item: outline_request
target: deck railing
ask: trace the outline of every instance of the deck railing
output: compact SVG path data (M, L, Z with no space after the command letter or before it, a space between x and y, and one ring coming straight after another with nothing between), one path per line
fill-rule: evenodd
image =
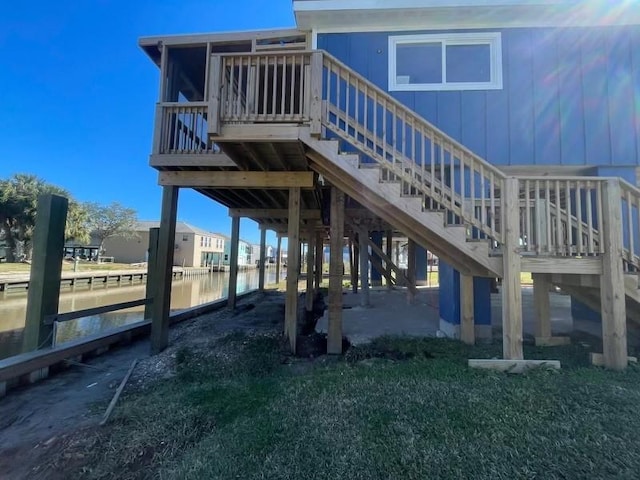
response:
M214 86L220 84L218 103L219 107L219 118L221 122L269 122L273 123L304 122L309 120L308 102L310 73L310 54L306 52L292 52L227 54L217 57L212 63L215 67L212 72Z
M187 103L177 102L167 102L158 104L157 118L156 133L157 137L156 154L204 154L215 153L219 151L217 145L208 139L208 102L191 102Z
M521 251L541 255L564 256L592 256L604 253L604 246L599 237L599 229L602 224L602 186L607 179L595 177L519 177L520 195L520 237L522 241Z

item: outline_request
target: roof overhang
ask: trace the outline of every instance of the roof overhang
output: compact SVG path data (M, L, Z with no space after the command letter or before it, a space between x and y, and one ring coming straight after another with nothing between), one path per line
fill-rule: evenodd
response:
M303 30L328 31L422 30L433 29L499 28L518 27L563 27L619 25L640 25L640 3L636 0L431 0L324 0L294 0L293 7L298 28Z
M161 49L162 45L170 47L184 47L205 46L209 43L220 45L229 44L239 44L246 43L250 45L252 41L259 41L263 39L271 39L279 37L286 37L306 33L294 28L278 28L274 29L266 29L246 31L233 31L208 33L170 35L162 35L142 37L138 39L138 44L153 61L159 66Z

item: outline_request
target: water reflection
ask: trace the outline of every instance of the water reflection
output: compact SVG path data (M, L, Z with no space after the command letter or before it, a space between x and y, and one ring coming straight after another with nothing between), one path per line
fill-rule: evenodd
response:
M62 313L135 300L143 298L145 294L145 283L134 282L134 284L118 286L99 284L83 287L79 286L74 289L63 289L60 296L59 311ZM228 297L228 273L217 273L175 280L172 285L171 310L176 311ZM20 353L26 312L26 300L27 296L25 291L15 292L10 291L4 295L0 294L0 359ZM125 310L98 315L60 323L57 330L56 342L59 343L105 330L142 320L145 307L141 306ZM248 270L238 274L238 294L258 287L258 270ZM275 281L275 269L267 269L266 285Z

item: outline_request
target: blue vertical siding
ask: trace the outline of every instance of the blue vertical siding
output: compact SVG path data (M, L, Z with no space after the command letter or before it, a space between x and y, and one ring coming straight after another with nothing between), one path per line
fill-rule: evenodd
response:
M533 118L535 123L533 143L533 147L536 165L554 164L561 156L561 137L560 133L561 115L559 101L560 77L558 66L557 36L552 30L532 31L532 67L531 71L533 92L532 102L533 106Z
M640 27L630 27L502 29L503 90L481 91L391 92L396 98L489 161L498 165L562 165L637 166L640 156ZM388 82L388 37L399 32L321 34L318 38L318 48L325 49L385 90ZM406 34L435 32L412 32Z

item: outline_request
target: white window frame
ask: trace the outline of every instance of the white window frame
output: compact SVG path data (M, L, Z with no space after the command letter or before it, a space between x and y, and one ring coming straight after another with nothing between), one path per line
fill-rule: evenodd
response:
M471 90L499 90L503 88L502 57L501 32L476 32L468 33L426 34L389 36L389 91L448 91ZM442 83L404 84L397 83L397 75L396 54L398 44L441 43L442 47ZM446 47L453 45L490 45L490 82L446 82Z

